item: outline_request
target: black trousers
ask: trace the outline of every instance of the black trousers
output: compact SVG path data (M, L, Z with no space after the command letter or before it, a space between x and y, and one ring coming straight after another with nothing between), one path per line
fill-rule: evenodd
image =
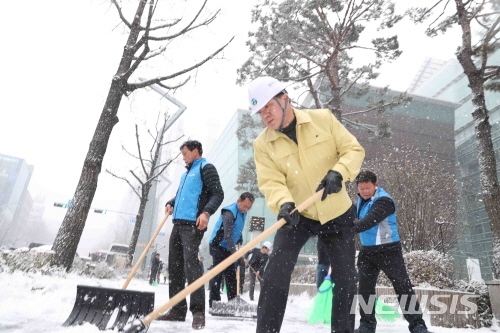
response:
M202 270L198 258L199 247L205 231L198 230L195 225L186 225L174 224L170 238L168 263L169 267L169 277L170 281L169 290L169 297L171 298L184 289L186 280L190 284L202 276ZM193 313L200 312L205 313L205 297L204 288L201 287L190 295L190 305L189 310ZM180 316L186 316L187 310L187 303L185 299L172 308L172 312Z
M159 273L158 268L152 268L151 271L150 277L149 284L153 284L154 281L156 281L158 282L157 276L159 276Z
M235 265L231 264L223 271L217 275L210 281L209 286L210 286L209 303L211 307L213 301L221 301L220 293L222 278L223 275L226 282L227 288L227 294L228 300L235 298L237 293L236 288L237 282ZM231 255L230 251L220 246L210 244L210 253L213 259L213 266L216 266Z
M244 292L245 274L245 266L246 265L242 264L239 271L240 273L240 287L239 285L240 290L240 294L243 294Z
M257 333L263 333L280 332L287 301L292 272L296 263L300 250L311 236L318 235L319 239L326 247L329 259L333 269L331 274L332 280L335 284L333 292L335 296L332 309L332 316L331 333L350 333L354 332L355 314L351 312L352 303L356 290L355 249L353 224L355 209L352 207L342 215L322 225L317 221L302 217L299 224L290 228L285 227L278 230L274 239L273 250L266 269L258 304Z
M416 324L425 324L419 304L417 300L408 275L406 269L402 252L401 244L398 242L384 247L384 251L371 252L362 249L359 254L357 263L359 278L359 294L364 304L373 305L367 314L360 303L360 325L374 331L375 332L377 322L375 316L374 303L369 303L370 296L375 297L376 293L376 283L381 270L385 273L392 283L405 318L409 323L410 332Z

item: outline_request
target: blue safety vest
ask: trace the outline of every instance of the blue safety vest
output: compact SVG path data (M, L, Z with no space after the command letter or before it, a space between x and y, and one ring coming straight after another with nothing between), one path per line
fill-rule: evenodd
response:
M204 158L200 158L193 161L189 169L182 175L179 187L175 198L175 202L173 214L173 220L181 220L196 221L197 217L199 200L203 187L203 183L201 175L201 171L208 162Z
M370 229L360 233L360 241L363 246L371 246L396 242L400 240L398 230L396 212L395 212ZM357 206L357 218L360 219L366 216L374 204L379 198L384 197L392 198L388 193L379 186L378 186L374 196L361 207L362 199L358 197Z
M223 217L222 213L225 209L229 211L233 214L234 220L234 226L232 236L234 243L237 243L241 236L243 230L246 217L247 213L241 213L238 208L238 203L237 202L225 207L221 210L221 214L214 227L209 243L212 244L214 239L221 228L223 224ZM229 250L227 242L224 239L218 244L222 247Z

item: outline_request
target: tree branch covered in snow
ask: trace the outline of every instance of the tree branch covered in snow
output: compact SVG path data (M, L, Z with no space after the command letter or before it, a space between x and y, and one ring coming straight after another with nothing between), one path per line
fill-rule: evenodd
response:
M396 35L388 37L381 33L371 41L371 47L363 40L362 35L366 28L376 28L383 29L392 28L403 16L395 13L393 2L388 0L354 2L356 1L287 0L283 1L265 1L261 4L256 5L252 12L252 22L258 26L256 31L249 33L248 45L251 55L238 71L238 83L244 83L262 75L269 75L285 82L292 82L307 89L314 96L315 108L329 108L340 120L342 116L342 99L356 86L365 86L379 75L377 71L384 62L389 62L397 58L401 53ZM362 63L359 67L353 65L354 50L358 57L364 56ZM328 93L321 93L321 86L327 87ZM311 81L317 82L312 86ZM361 92L358 88L357 95Z

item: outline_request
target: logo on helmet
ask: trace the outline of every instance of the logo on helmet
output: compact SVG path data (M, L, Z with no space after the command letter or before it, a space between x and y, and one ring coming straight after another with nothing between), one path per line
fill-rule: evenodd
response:
M258 102L257 101L254 97L251 102L253 106L254 104L254 106L257 105Z

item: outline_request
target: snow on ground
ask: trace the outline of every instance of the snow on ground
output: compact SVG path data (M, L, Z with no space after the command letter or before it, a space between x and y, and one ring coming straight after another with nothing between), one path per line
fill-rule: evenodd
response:
M71 333L95 333L100 332L95 326L87 324L80 326L64 327L60 326L67 318L74 304L78 284L120 289L125 279L105 280L93 279L73 274L69 274L63 277L46 276L39 274L32 274L16 272L12 274L6 273L0 273L0 333L28 333L32 332ZM312 300L305 294L290 297L281 332L292 333L321 332L330 332L329 328L326 324L307 325L305 314L312 304ZM202 332L207 333L255 332L255 320L238 318L216 317L207 314L206 327ZM162 284L156 287L151 286L144 280L131 280L128 290L155 291L155 307L159 307L168 301L168 285ZM152 322L148 332L155 333L174 332L178 333L193 332L191 325L191 316L189 313L186 322ZM377 333L395 333L408 332L406 321L401 319L394 323L379 323ZM433 327L428 327L433 333L471 333L500 332L498 327L477 329L479 330ZM241 298L249 302L248 293L244 293ZM426 322L430 325L429 317L424 315ZM226 296L222 294L222 301L226 300Z

